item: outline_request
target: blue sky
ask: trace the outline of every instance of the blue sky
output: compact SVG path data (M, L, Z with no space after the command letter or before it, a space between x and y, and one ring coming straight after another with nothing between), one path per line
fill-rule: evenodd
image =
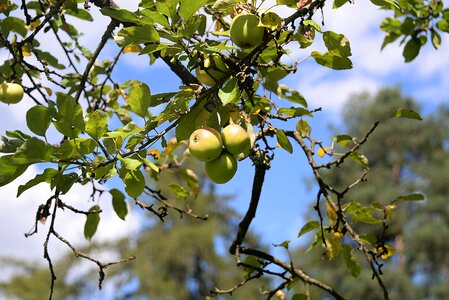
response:
M378 27L385 14L367 1L357 1L352 5L346 5L338 10L325 9L326 25L322 28L344 34L351 41L354 69L346 71L335 71L318 66L310 57L300 64L298 72L283 82L300 91L307 99L311 108L323 107L323 112L318 113L310 120L315 138L330 142L328 124L340 124L339 112L350 94L365 91L374 92L384 85L401 85L406 94L412 96L422 104L426 111L430 111L449 98L449 44L447 36L443 36L442 48L436 52L430 44L425 46L416 60L406 65L403 61L401 49L397 44L391 44L380 53L383 35ZM267 175L257 216L252 225L266 243L278 243L289 238L297 245L296 235L304 222L304 212L309 211L316 191L307 189L304 179L311 176L310 169L299 148L295 147L293 156L282 149L276 149L276 157ZM0 239L2 243L0 255L16 255L22 258L42 258L45 227L41 226L40 234L26 240L22 234L31 228L37 206L47 198L50 192L46 186L40 185L16 199L17 186L34 177L39 170L33 166L16 182L0 188L0 199L2 206L0 213ZM137 79L148 83L153 93L176 90L180 82L161 62L149 67L147 57L127 53L113 75L118 81ZM227 184L218 186L219 193L236 195L231 204L243 214L248 206L250 199L253 169L249 160L239 163L239 169L235 177ZM104 205L105 212L95 239L104 240L130 234L139 228L140 220L135 207L130 203L133 208L125 223L115 216L110 206ZM0 105L0 134L9 129L21 129L27 132L24 113L32 103L25 101L17 105ZM65 212L57 225L61 233L78 245L83 243L83 225L85 217ZM64 197L84 208L88 208L91 204L86 202L91 190L87 187L79 187ZM81 22L78 30L86 32L81 42L94 48L102 30L91 30L93 24ZM306 58L312 50L323 50L322 42L303 51L292 46L291 59ZM100 58L111 57L119 51L111 41ZM117 1L122 7L129 7L138 1ZM95 28L105 28L108 19L99 16L101 24ZM283 16L290 14L291 10L273 8ZM53 241L52 246L55 251L67 248ZM0 63L9 56L4 50L0 50ZM50 42L46 47L56 55L60 54ZM108 203L108 195L104 195L103 203ZM293 130L295 123L286 123ZM316 22L322 22L317 14Z

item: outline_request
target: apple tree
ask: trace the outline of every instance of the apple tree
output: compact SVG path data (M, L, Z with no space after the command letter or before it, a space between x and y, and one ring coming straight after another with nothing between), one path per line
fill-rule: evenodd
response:
M50 276L50 299L57 278L48 249L49 239L55 239L67 245L75 255L93 262L99 267L100 289L107 266L126 262L134 257L105 262L81 252L59 233L55 225L58 215L69 212L86 215L84 234L89 241L94 235L103 213L98 200L104 191L111 194L115 211L121 219L127 215L127 205L133 204L153 214L162 223L170 210L187 217L208 220L195 207L174 205L170 198L152 185L164 172L177 172L184 184L168 184L173 196L179 199L195 198L201 186L197 175L182 163L190 155L204 161L206 173L212 181L225 184L232 176L241 160L250 160L254 167L252 194L229 251L246 276L244 282L236 283L235 288L216 287L211 294L230 294L240 286L263 277L275 277L278 284L263 291L266 297L283 297L283 290L303 283L303 289L312 284L337 299L344 299L344 294L335 287L309 275L300 266L276 257L262 249L250 247L245 242L248 230L256 213L266 174L278 151L287 151L294 155L305 155L308 167L319 189L316 196L315 219L298 228L298 237L312 230L315 234L314 249L332 257L338 251L342 252L350 276L360 273L360 263L353 254L360 250L386 300L390 296L382 278L382 257L388 257L395 250L381 238L369 236L354 226L356 222L372 226L387 222L390 207L405 201L424 199L420 193L399 194L387 204L345 202L347 196L356 185L364 184L369 168L369 158L363 154L363 145L379 126L393 118L421 119L419 114L407 107L398 107L380 118L361 136L337 135L330 141L322 142L314 137L308 119L327 107L310 107L300 92L280 82L296 72L302 61L287 62L290 47L299 49L317 63L316 67L343 70L352 68L350 42L343 34L324 29L323 5L331 5L336 9L353 3L349 0L279 0L275 1L207 0L141 0L137 11L125 10L111 0L52 0L20 1L0 0L0 49L9 55L0 67L0 101L8 104L30 100L34 105L24 113L29 131L25 132L9 128L2 137L0 164L0 187L13 182L32 165L41 164L44 169L31 180L19 186L17 196L41 183L50 184L53 195L37 207L32 236L39 228L39 222L49 222L44 248L44 256L48 263ZM429 40L436 49L440 46L442 33L449 31L449 9L444 9L442 1L371 0L372 4L393 14L379 25L385 33L384 46L400 40L406 62L413 60ZM150 61L150 71L156 61L162 61L180 80L179 88L154 95L151 85L131 75L124 81L116 81L115 67L127 52L138 52L142 58ZM352 160L365 167L357 179L342 188L336 189L322 175L323 170L338 168ZM77 185L91 185L94 204L87 212L67 204L66 194ZM92 27L103 32L96 46L90 50L79 42L81 32L73 25L74 19L92 22ZM116 55L99 62L100 55L111 38L115 41ZM64 57L57 58L43 46L51 38L62 50ZM105 28L99 28L93 15L94 10L111 19ZM112 179L120 181L122 186L109 190L99 188ZM191 135L198 130L212 132L215 141ZM49 143L47 135L50 128L59 134L59 143ZM323 40L326 52L317 52L315 40ZM277 9L290 12L287 17L279 16ZM215 148L213 156L201 146ZM288 251L289 240L278 245ZM293 154L293 143L303 151ZM175 155L174 149L182 149L182 156ZM328 157L327 163L320 163L319 157ZM306 294L297 294L295 298L300 299ZM334 151L338 144L342 152ZM238 130L227 130L230 125Z

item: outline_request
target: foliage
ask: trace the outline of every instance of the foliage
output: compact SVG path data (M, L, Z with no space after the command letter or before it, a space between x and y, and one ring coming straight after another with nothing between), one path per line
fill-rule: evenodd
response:
M144 225L133 236L110 242L98 243L94 241L81 251L88 254L103 253L117 257L135 255L136 259L132 262L112 268L107 270L107 290L117 298L162 299L205 299L215 287L231 288L237 283L244 280L244 275L235 265L234 259L226 255L225 247L232 241L232 233L237 225L238 215L228 204L230 197L218 197L212 184L205 184L196 199L190 203L192 209L211 212L207 222L193 218L180 218L178 212L170 211L163 222L144 221ZM48 268L40 264L33 263L29 266L24 262L4 258L3 268L7 271L11 266L13 273L9 280L0 283L0 293L10 298L17 297L23 299L41 299L48 289ZM66 253L55 261L55 269L58 275L55 291L57 299L90 299L98 294L92 266L80 267L79 262L71 253ZM267 283L265 279L258 282L249 283L234 293L235 297L247 299L256 299L261 296L259 289ZM175 172L165 172L157 182L164 193L169 193L169 184L182 184L183 179ZM198 164L192 159L185 162L191 169L196 170L204 178ZM255 235L251 234L247 242L260 246ZM141 219L148 220L148 215L144 214ZM41 291L31 288L38 285Z
M332 156L333 152L311 136L312 129L307 120L321 109L311 109L301 93L281 83L282 79L295 72L299 63L286 64L282 58L288 54L287 46L293 45L305 49L314 45L315 38L321 37L327 50L323 52L310 51L310 56L318 65L338 70L352 68L350 42L343 34L323 30L311 17L325 5L325 0L305 1L276 1L277 5L291 11L290 16L283 19L274 12L257 11L260 1L198 0L142 0L136 12L120 8L112 1L52 0L24 1L20 4L7 0L1 0L0 48L10 56L0 67L0 81L14 82L22 84L28 100L36 104L25 114L30 134L17 130L7 131L0 149L5 155L0 157L0 187L14 181L31 165L43 163L44 170L30 181L20 186L18 194L40 183L48 183L55 194L37 208L35 232L40 222L50 219L49 231L44 244L44 251L51 275L50 299L53 294L55 271L46 245L51 238L59 239L76 254L98 265L101 287L106 267L133 259L133 257L105 263L80 252L55 231L55 219L65 208L87 216L83 235L89 240L94 238L97 226L101 220L101 208L97 199L104 192L96 187L114 178L119 180L123 186L111 192L118 217L126 219L125 200L151 212L161 221L166 221L169 210L197 219L206 219L187 207L175 205L171 199L190 201L199 195L198 175L183 164L189 153L175 154L175 148L185 147L186 141L195 129L207 126L218 129L230 123L241 124L251 136L252 146L249 158L256 166L251 201L247 212L240 223L230 248L239 266L248 269L250 280L265 276L277 276L282 283L266 293L269 298L297 279L320 288L337 298L343 298L336 289L308 275L301 269L270 255L262 249L247 247L245 243L248 230L256 212L266 172L275 156L277 145L289 152L293 152L292 142L298 145L306 156L319 188L317 199L318 238L316 244L343 250L345 260L353 275L359 274L358 263L352 254L358 248L370 266L385 298L389 295L382 282L379 258L386 255L384 247L378 247L368 238L362 238L351 224L358 221L373 225L383 221L372 214L386 212L387 204L352 204L343 206L343 200L353 187L364 181L367 170L341 190L334 189L321 174L322 170L336 168L352 159L368 170L371 158L367 158L361 148L378 126L397 118L421 119L420 115L407 108L396 108L374 120L374 125L359 139L346 135L335 136L335 142L346 147L341 155L322 165L316 162L315 151ZM448 14L441 1L390 1L371 1L384 9L394 11L394 16L383 23L382 27L387 33L386 44L403 36L405 61L414 60L429 33L436 49L441 38L438 31L447 31ZM149 58L151 64L160 59L177 75L182 83L177 90L154 94L150 85L135 78L122 82L114 80L113 71L119 60L128 52L136 52ZM243 12L256 14L264 31L263 41L252 48L242 49L232 44L229 37L229 29L233 16ZM90 12L96 8L111 18L96 48L88 49L80 44L79 37L83 34L71 23L74 18L96 23ZM229 73L213 80L216 84L209 88L201 85L191 71L199 68L205 71L218 66L204 64L209 55L220 56ZM89 211L81 211L66 204L65 194L78 184L92 186L93 205ZM335 233L348 235L352 242L326 238L320 202L325 202ZM152 188L152 182L160 179L165 172L176 172L183 183L169 183L166 190ZM54 40L66 56L62 60L42 49L43 40ZM100 54L112 36L119 52L112 59L98 60ZM47 132L55 129L60 139L59 143L49 144ZM396 194L389 205L394 205L394 199L415 200L419 195ZM335 0L333 6L337 8L350 1ZM142 202L144 195L153 201L149 204ZM177 138L166 141L173 130ZM272 265L281 268L282 272L271 271ZM276 126L278 120L289 121L282 126ZM289 243L280 243L287 249Z
M447 144L449 140L447 119L449 110L446 105L434 113L425 117L424 122L412 122L405 120L390 122L375 132L364 146L365 153L370 160L370 171L365 178L366 183L359 185L347 196L342 205L373 206L384 206L386 218L374 226L366 226L360 216L354 226L361 235L372 240L377 247L386 247L393 252L387 255L381 260L385 261L384 276L391 298L426 299L439 299L448 293L447 287L448 249L446 241L449 236L446 229L449 222L446 200L448 175L444 170L449 161ZM347 276L348 271L343 260L334 259L334 255L329 255L330 261L323 261L319 251L304 253L305 249L300 249L296 253L312 274L323 274L327 281L348 291L347 298L356 299L370 295L371 299L382 299L382 294L371 279L372 275L370 269L362 268L362 272L356 279ZM396 106L418 109L416 102L410 98L403 96L397 88L382 89L377 95L362 94L354 96L345 106L345 131L354 136L362 135L366 129L365 121L369 120L374 121ZM325 175L329 183L336 188L344 188L351 180L355 167L348 164L341 166L339 172L329 172ZM406 198L396 198L395 204L390 204L398 193L413 195L414 191L425 194L425 201L414 202L419 199L416 195ZM313 298L325 297L319 291L313 290ZM372 208L370 218L383 215ZM347 239L345 234L337 239ZM333 236L330 229L326 236Z

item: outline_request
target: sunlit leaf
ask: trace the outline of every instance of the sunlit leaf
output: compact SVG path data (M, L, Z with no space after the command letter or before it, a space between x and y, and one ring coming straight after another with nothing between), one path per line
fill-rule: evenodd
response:
M72 173L64 174L59 173L54 176L52 181L51 184L51 188L55 187L57 189L62 193L60 194L65 194L70 190L74 183L78 180L79 176L77 173L73 172Z
M360 265L356 260L353 249L351 246L347 245L343 245L343 254L347 269L348 269L353 277L358 277L360 273L361 269Z
M37 184L45 182L50 184L53 178L57 173L58 175L58 170L50 168L46 168L42 174L37 174L34 178L30 180L25 184L18 187L17 197L19 197L22 193L31 188L37 185Z
M197 11L210 1L211 0L194 0L196 1L183 0L181 3L178 13L179 13L181 17L187 20Z
M231 79L227 81L225 85L221 88L219 89L218 94L219 97L223 105L225 105L229 103L236 103L239 99L239 91L236 77L232 77Z
M392 203L402 201L418 201L425 200L425 196L419 193L415 193L406 196L402 196L398 197L392 201Z
M97 230L98 225L100 221L100 214L95 212L100 212L100 207L97 205L93 205L89 210L90 213L87 216L84 228L84 235L86 239L86 240L90 241L96 232Z
M276 130L277 142L280 147L291 153L293 152L293 148L291 143L283 131L279 129Z
M301 119L301 120L298 121L296 125L296 131L300 136L304 137L309 135L311 131L311 128L309 124L306 120Z
M311 231L320 227L320 223L317 221L309 221L303 226L297 236L298 238L307 233Z
M142 173L139 169L133 170L128 170L125 168L121 168L119 175L123 182L125 187L125 190L130 197L135 198L139 197L143 192L145 187L145 179Z
M396 118L405 118L409 119L422 120L422 119L419 113L415 112L415 111L410 109L398 108L392 113L391 117Z
M56 121L53 122L54 125L59 132L68 137L72 138L76 138L84 129L84 123L83 110L81 106L76 102L74 98L66 94L61 93L57 93L57 102L56 104L58 111L55 117Z
M148 113L148 109L151 105L151 95L150 88L144 83L140 82L140 83L135 84L130 88L128 97L127 101L130 106L132 111L141 117L145 117Z
M113 208L117 215L117 216L123 220L125 220L126 215L128 214L128 210L127 205L125 199L125 197L122 192L121 192L117 189L113 189L108 192L112 195L112 202Z
M108 119L108 114L101 110L95 110L95 111L86 115L87 120L85 126L85 132L95 140L97 140L105 134L108 130L108 125L107 127Z

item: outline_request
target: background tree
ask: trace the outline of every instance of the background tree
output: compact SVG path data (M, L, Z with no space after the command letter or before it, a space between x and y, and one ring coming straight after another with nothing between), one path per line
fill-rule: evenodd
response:
M374 209L366 210L360 209L354 216L355 226L366 238L370 238L380 247L394 246L395 252L385 254L384 280L392 299L444 299L449 292L447 288L448 250L448 228L447 184L449 176L444 170L448 163L448 108L444 106L424 118L423 122L412 122L400 120L386 124L374 133L364 147L364 154L368 157L370 169L365 178L366 182L357 186L345 200L343 206L351 207L380 204L388 209L382 212ZM403 96L398 88L385 88L373 96L366 93L354 96L345 104L344 117L344 127L340 130L356 137L362 135L367 131L366 123L374 122L396 107L408 107L419 110L417 103L412 98ZM306 256L302 248L298 253L298 258L309 267L311 274L323 274L327 281L347 292L348 299L364 298L379 299L383 294L377 289L369 269L363 268L360 275L356 278L349 277L344 261L331 257L332 261L323 261L318 252L309 251ZM326 175L329 184L337 189L345 187L355 178L354 165L347 164L342 166L338 173L330 171ZM418 191L425 195L427 201L418 203L402 203L390 204L397 194L410 194ZM367 226L366 223L377 223L377 226ZM345 235L334 238L346 239ZM314 290L314 299L319 292ZM386 219L381 215L387 214Z
M118 217L125 219L129 202L151 212L156 221L167 222L169 211L197 220L207 219L192 208L191 202L200 194L198 176L184 163L189 151L176 158L174 149L185 143L196 129L209 126L219 132L229 124L237 124L245 130L252 144L249 153L230 153L218 143L217 159L234 172L238 160L250 160L255 170L248 209L233 233L229 251L249 278L274 277L279 281L265 292L267 299L299 281L320 288L339 300L345 297L334 287L309 275L300 266L273 256L261 246L250 243L248 232L257 210L266 174L276 156L276 145L292 154L293 143L301 149L319 188L316 199L317 218L302 227L301 234L315 229L318 244L323 244L328 255L336 255L341 247L346 262L353 274L359 272L359 263L353 251L360 250L386 300L390 296L382 278L382 258L394 250L383 243L386 237L360 236L357 223L361 220L368 224L375 223L370 211L384 212L385 220L396 202L424 199L420 193L396 194L393 203L343 206L347 195L365 180L369 163L361 148L378 127L396 118L421 120L420 114L407 107L396 108L382 116L359 138L339 134L334 142L347 145L340 157L334 156L333 149L312 136L308 119L322 108L310 108L302 93L279 82L296 72L301 60L286 62L289 46L300 47L318 66L339 70L352 69L350 41L342 34L323 29L312 17L321 10L327 1L276 1L276 5L290 11L284 19L273 11L258 10L265 1L161 0L142 0L137 11L122 9L113 1L96 0L16 1L1 0L0 48L9 55L0 67L0 101L10 105L20 102L24 93L35 104L26 113L27 132L11 129L2 138L0 165L0 186L13 182L32 165L44 163L42 172L19 187L17 196L40 183L48 183L54 193L36 208L35 228L27 236L34 235L41 223L48 222L48 233L43 243L50 274L50 298L53 297L56 272L48 246L49 240L56 240L70 248L75 255L88 260L98 266L101 289L106 268L135 259L132 255L108 263L81 252L59 233L54 220L67 211L87 216L83 235L90 241L95 234L102 215L100 196L108 192ZM449 12L440 0L426 2L416 1L372 1L373 5L395 13L381 24L387 36L382 47L400 38L405 61L412 61L429 39L436 49L441 43L440 33L449 31ZM114 71L123 53L136 52L150 60L150 69L155 61L161 61L179 78L180 86L154 95L154 87L132 77L117 81ZM80 33L71 22L72 18L95 22L91 9L111 18L95 48L89 49L80 44ZM324 171L345 165L352 158L366 169L339 190L327 182ZM71 206L66 193L78 185L90 185L92 207L85 211ZM196 258L202 249L192 245L184 248L190 255L194 267L176 273L176 283L185 283L188 276L199 276L208 272ZM115 42L117 54L100 61L100 55L111 37ZM43 41L54 40L64 57L59 59L43 48ZM154 184L169 170L175 172L180 180L159 186ZM204 285L190 289L182 296L197 297L210 284L205 280ZM336 235L345 234L345 239L328 238L325 231L330 227ZM318 163L316 154L333 156L327 163ZM120 187L102 189L101 185L118 180ZM316 51L315 37L324 42L324 52ZM324 220L320 207L325 203L330 220ZM336 9L352 1L336 0L332 4ZM176 228L163 224L156 227L161 231ZM215 291L220 294L232 294L233 289ZM211 234L203 237L208 245L212 245ZM288 249L289 241L276 245ZM160 238L160 233L154 233L151 238ZM176 139L168 140L173 131ZM396 160L393 171L398 172ZM179 263L171 259L165 263ZM215 165L215 160L204 163ZM48 132L54 132L51 141Z

